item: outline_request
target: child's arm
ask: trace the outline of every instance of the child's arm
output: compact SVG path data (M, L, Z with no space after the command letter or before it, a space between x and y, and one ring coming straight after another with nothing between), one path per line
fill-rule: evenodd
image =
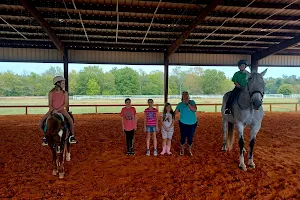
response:
M136 114L134 114L135 126L135 131L137 128L137 118Z
M50 110L54 110L52 103L52 92L49 92L48 95L48 106Z
M163 128L166 130L167 128L164 123L164 118L163 120L164 116L163 114L162 117L162 121L161 119L162 127Z
M146 112L144 112L144 132L146 132L146 119L147 115L146 117Z
M236 82L234 82L235 86L239 88L241 88L240 84Z
M159 132L158 121L159 120L158 117L159 113L158 115L159 112L157 110L156 115L156 126L157 132Z

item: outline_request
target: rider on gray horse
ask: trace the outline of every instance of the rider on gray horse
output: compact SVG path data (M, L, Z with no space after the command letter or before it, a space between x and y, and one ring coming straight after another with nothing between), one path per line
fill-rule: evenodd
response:
M233 83L234 81L235 87L231 92L229 97L226 103L226 107L224 113L226 115L230 115L232 114L232 110L231 109L234 99L238 96L242 89L246 86L248 81L247 78L246 68L248 64L246 60L241 60L238 62L238 66L240 71L236 72L233 77L232 79Z

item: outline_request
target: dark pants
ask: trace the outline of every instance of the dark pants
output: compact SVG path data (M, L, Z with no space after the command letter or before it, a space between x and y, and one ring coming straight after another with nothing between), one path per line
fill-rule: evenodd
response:
M183 124L183 123L179 121L179 125L181 134L180 144L182 145L186 144L185 143L187 137L188 142L188 146L189 145L191 146L193 142L193 138L197 125L197 121L196 123L191 125Z
M236 96L239 95L240 91L241 93L241 89L237 87L235 87L231 92L228 99L226 103L226 109L231 109L233 102Z
M125 131L126 135L126 141L127 151L131 152L131 151L135 150L133 149L134 143L134 129L130 131Z

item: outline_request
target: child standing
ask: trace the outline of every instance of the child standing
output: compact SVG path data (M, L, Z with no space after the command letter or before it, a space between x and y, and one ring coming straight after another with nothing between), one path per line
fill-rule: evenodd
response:
M161 129L163 141L162 144L162 150L161 155L164 155L166 152L169 156L170 155L172 154L170 150L171 148L171 141L174 131L174 112L171 107L171 105L170 103L166 103L164 107L162 118L162 129Z
M226 107L224 113L226 115L231 115L232 113L231 107L235 98L247 84L248 82L246 70L245 70L247 66L248 65L246 60L240 60L238 63L238 65L239 71L235 73L232 79L233 83L234 81L235 88L231 91L227 101L226 103Z
M150 156L150 141L151 135L152 133L152 138L154 147L154 151L153 155L156 156L157 156L157 144L156 131L159 131L158 124L158 119L157 114L158 116L158 111L157 109L153 107L153 99L148 99L148 105L149 107L145 109L144 114L144 130L146 133L147 134L146 141L147 148L146 153L147 156Z
M64 117L66 117L70 125L70 133L71 131L70 142L73 143L78 143L75 139L74 132L74 124L72 119L70 115L64 108L69 106L69 98L68 93L65 89L65 78L61 76L57 76L53 78L53 81L54 87L48 94L48 102L49 110L40 121L40 127L41 127L43 132L44 132L43 128L43 124L45 120L49 117L51 113L59 113L63 114ZM44 146L48 145L46 138L44 136L42 145Z
M137 122L136 113L136 109L133 107L131 107L131 101L128 97L125 101L126 106L121 110L122 124L122 131L124 131L126 135L126 142L127 150L126 155L134 155L134 132L137 128Z

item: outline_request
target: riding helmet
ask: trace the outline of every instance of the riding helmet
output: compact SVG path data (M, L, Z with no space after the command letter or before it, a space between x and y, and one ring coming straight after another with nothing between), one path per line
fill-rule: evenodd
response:
M61 76L57 76L53 78L53 82L54 86L57 82L61 81L65 81L65 78Z
M242 66L240 65L245 64L247 66L248 66L248 62L245 60L239 60L238 62L238 66Z

